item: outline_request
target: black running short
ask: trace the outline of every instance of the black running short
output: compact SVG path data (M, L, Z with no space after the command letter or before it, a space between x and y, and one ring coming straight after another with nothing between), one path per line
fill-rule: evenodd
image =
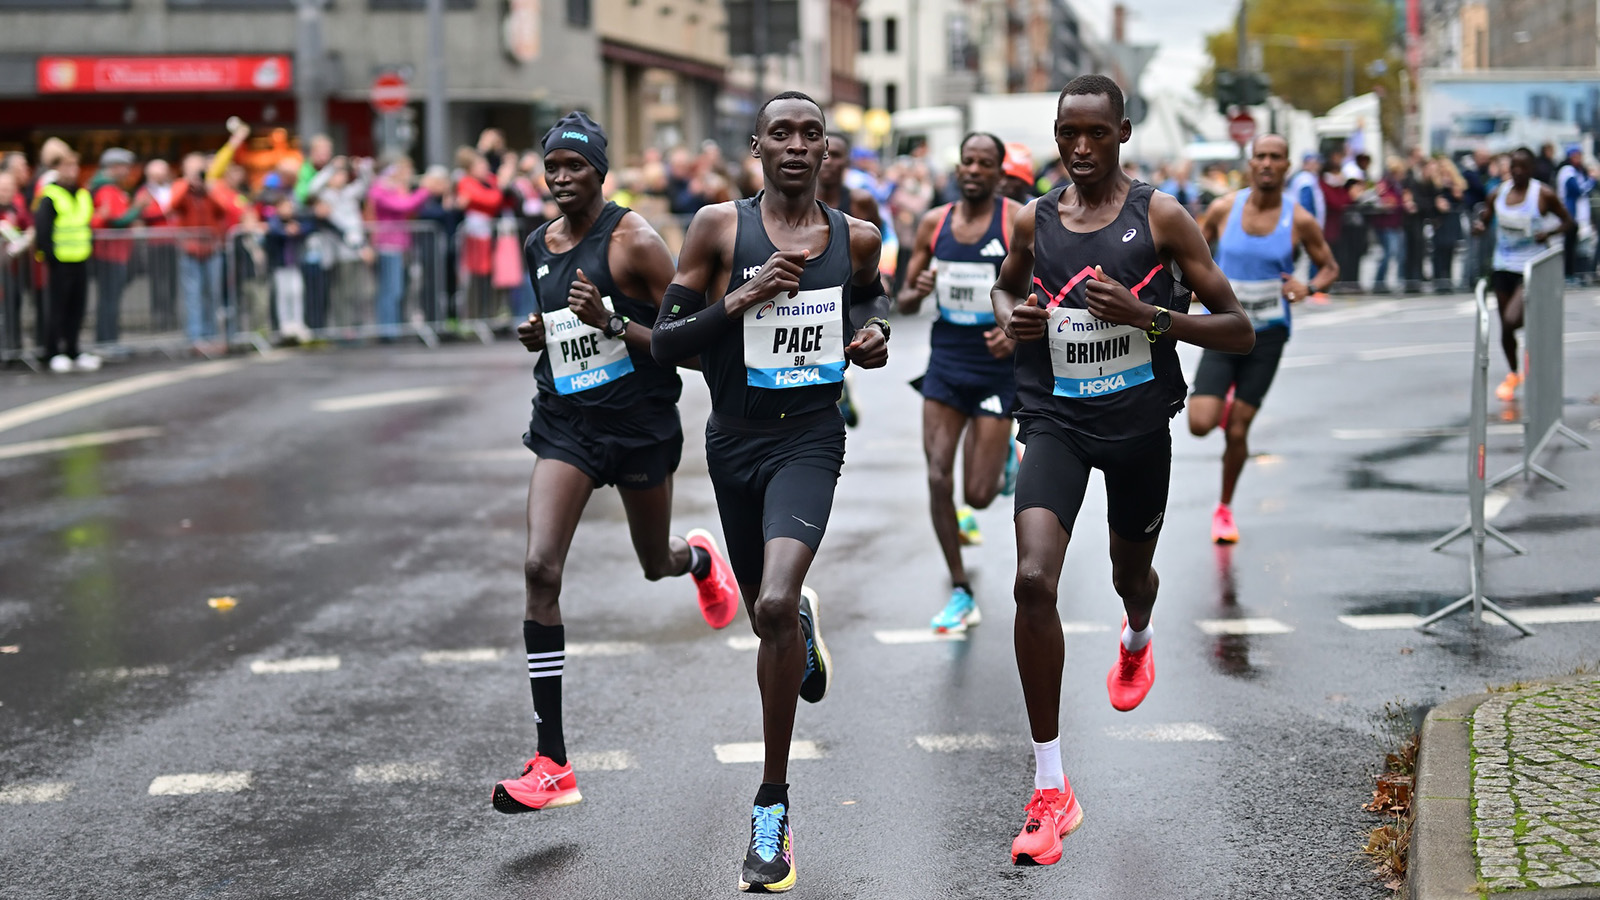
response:
M955 409L970 419L982 416L1005 418L1012 416L1016 393L1015 377L1009 370L1001 375L987 375L948 370L931 361L927 374L911 383L925 398Z
M1491 288L1496 295L1504 294L1508 296L1513 295L1516 290L1523 285L1525 276L1522 272L1495 270L1491 272L1490 279Z
M799 416L791 421L752 421L712 414L706 428L707 468L716 496L728 558L739 584L752 587L760 584L766 542L783 537L797 539L816 552L826 532L836 484L842 468L845 444L845 427L838 409L833 407Z
M1110 530L1127 541L1144 542L1157 539L1163 524L1171 472L1171 432L1164 430L1120 440L1104 440L1030 421L1021 436L1026 446L1019 473L1015 498L1015 513L1032 508L1046 508L1055 514L1065 530L1071 534L1086 493L1091 469L1100 469L1104 474Z
M566 462L587 474L597 487L615 485L624 489L642 490L658 486L677 470L681 459L683 436L675 403L647 403L625 409L593 409L542 396L535 404L528 432L523 435L523 443L539 457Z
M1259 409L1275 378L1288 337L1287 328L1275 326L1256 333L1254 348L1247 354L1233 354L1210 350L1204 351L1196 373L1193 395L1225 397L1230 387L1234 388L1236 400Z

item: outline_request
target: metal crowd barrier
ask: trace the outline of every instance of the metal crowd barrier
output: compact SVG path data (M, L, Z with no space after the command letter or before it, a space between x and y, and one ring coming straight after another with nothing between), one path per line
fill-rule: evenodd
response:
M1527 264L1524 274L1525 411L1522 460L1490 481L1492 487L1521 474L1526 480L1535 474L1564 490L1569 485L1537 461L1557 435L1564 436L1585 450L1593 448L1589 441L1564 424L1564 303L1565 281L1563 247L1556 245L1544 251Z
M1471 414L1468 435L1467 474L1469 517L1466 525L1451 532L1432 546L1437 551L1465 533L1472 537L1469 567L1470 593L1420 621L1414 628L1423 632L1440 621L1463 610L1470 610L1472 628L1475 633L1480 629L1485 609L1493 613L1526 636L1535 633L1484 595L1484 548L1487 536L1494 536L1517 552L1525 552L1486 521L1485 506L1487 490L1485 475L1488 410L1488 373L1490 361L1489 313L1486 298L1488 283L1480 280L1476 290L1477 316L1471 390Z

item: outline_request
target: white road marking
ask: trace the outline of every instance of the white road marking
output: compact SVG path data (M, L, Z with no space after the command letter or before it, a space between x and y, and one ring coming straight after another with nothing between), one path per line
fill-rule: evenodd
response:
M1213 619L1196 621L1196 625L1206 634L1215 636L1220 635L1261 635L1290 633L1295 629L1273 618L1239 618L1237 619Z
M1341 357L1329 354L1294 356L1282 359L1279 367L1283 369L1291 369L1311 367L1332 364L1340 361Z
M1448 353L1468 352L1472 349L1469 345L1458 342L1410 345L1362 350L1355 354L1356 359L1362 361L1378 361Z
M253 674L291 674L337 670L340 666L340 658L336 656L311 656L273 660L256 660L251 662L250 669Z
M498 660L503 652L497 648L470 648L466 649L427 651L421 653L420 659L423 664L434 665L460 663L473 663L492 662Z
M727 645L732 649L739 651L745 651L758 650L760 642L759 636L751 635L737 635L728 637L726 640Z
M0 432L125 396L186 381L215 376L241 368L245 364L237 359L198 364L171 371L149 373L108 382L55 396L0 412Z
M441 776L441 766L435 762L406 763L402 761L382 764L359 765L354 768L352 775L353 780L359 783L376 783L387 784L418 783L436 780Z
M569 754L569 762L575 770L588 771L622 771L636 767L637 763L630 751L622 750L611 750Z
M1392 299L1365 303L1359 306L1349 307L1323 312L1302 314L1295 323L1296 327L1301 329L1349 324L1369 319L1388 315L1401 309L1400 304Z
M611 656L630 655L644 652L646 648L644 644L636 642L590 642L566 644L565 652L568 657L581 656Z
M1538 607L1506 610L1513 617L1527 624L1548 624L1600 622L1600 605L1567 605L1563 606ZM1488 624L1506 625L1496 614L1485 612L1482 620Z
M11 459L29 456L152 438L162 435L163 429L155 427L133 428L87 433L65 437L0 445L0 460Z
M1600 332L1574 332L1572 333L1567 333L1564 337L1565 342L1572 343L1600 341ZM1600 305L1600 301L1597 301L1597 305Z
M447 457L454 460L476 462L531 462L534 458L533 453L524 447L476 451L465 451L451 454Z
M318 545L329 545L337 543L340 539L337 535L330 533L319 533L311 535L311 543Z
M62 801L74 786L71 782L39 782L37 783L13 784L0 787L0 804L26 804Z
M1486 520L1492 521L1508 506L1512 499L1511 495L1502 491L1494 490L1486 493L1484 503L1484 513Z
M891 645L964 641L968 638L965 633L938 633L929 628L922 629L886 630L874 631L874 638L881 643Z
M152 781L147 792L150 796L172 795L188 795L206 793L235 793L250 788L252 773L248 771L230 771L228 772L180 774L159 776Z
M1351 441L1362 440L1397 440L1464 436L1467 432L1467 427L1441 426L1439 427L1391 428L1333 429L1331 435L1334 439ZM1520 434L1523 429L1521 425L1495 424L1488 426L1487 433L1491 435L1501 435Z
M1113 739L1153 742L1205 742L1226 741L1225 737L1214 729L1201 723L1172 723L1147 726L1121 727L1110 727L1105 730L1105 734Z
M422 387L320 399L313 403L313 409L320 412L342 412L425 402L453 397L461 393L461 389L454 387Z
M1378 630L1397 630L1414 628L1423 618L1413 614L1372 614L1370 615L1342 615L1337 617L1338 621L1352 628L1365 631Z
M1113 626L1098 622L1062 621L1062 629L1064 634L1078 634L1105 633L1113 630Z
M969 734L939 735L923 735L915 737L915 743L923 750L932 753L948 753L977 750L991 750L999 747L999 741L992 735L981 733Z
M713 748L717 760L724 764L757 763L763 762L765 758L764 743L754 742L719 744ZM791 742L789 756L789 760L820 759L824 755L820 747L814 741L796 740Z
M119 667L96 670L91 673L94 677L115 680L125 680L150 677L162 677L170 674L169 666L164 665L153 665L140 667Z

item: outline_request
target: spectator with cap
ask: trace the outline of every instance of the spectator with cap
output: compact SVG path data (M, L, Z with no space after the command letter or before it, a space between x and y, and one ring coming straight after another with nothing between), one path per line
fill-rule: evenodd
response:
M1580 265L1579 255L1580 232L1586 233L1592 231L1589 194L1594 190L1596 183L1584 164L1582 145L1572 144L1565 148L1565 160L1558 171L1556 182L1556 190L1568 212L1580 227L1564 233L1565 272L1568 283L1577 283L1581 274L1594 272L1593 261Z
M148 198L142 195L136 200L126 186L136 157L127 149L112 147L101 153L98 170L89 185L95 207L92 224L96 237L93 255L93 273L97 288L95 327L96 342L102 345L114 344L120 337L120 302L128 280L133 244L128 231L141 220ZM121 232L114 238L107 238L113 232Z
M1032 153L1026 145L1016 141L1004 144L1005 156L999 193L1021 204L1025 205L1036 196Z
M52 371L62 373L74 370L91 371L100 368L100 358L90 353L80 353L79 340L88 300L88 261L92 254L92 225L94 202L88 190L79 185L80 167L77 155L69 150L57 158L48 179L42 179L35 205L36 253L47 266L48 300L45 304L45 340L42 349Z

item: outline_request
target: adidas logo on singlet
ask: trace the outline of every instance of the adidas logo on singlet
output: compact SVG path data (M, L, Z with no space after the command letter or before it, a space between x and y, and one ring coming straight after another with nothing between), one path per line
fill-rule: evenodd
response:
M994 238L978 252L980 256L989 257L1003 257L1007 254L1004 246L999 238Z

